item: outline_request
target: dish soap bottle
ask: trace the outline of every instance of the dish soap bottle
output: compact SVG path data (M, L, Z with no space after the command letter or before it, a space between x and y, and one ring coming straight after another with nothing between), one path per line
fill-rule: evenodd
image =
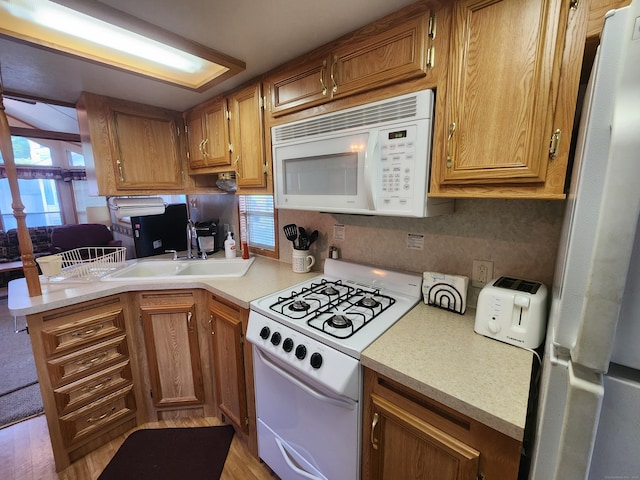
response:
M225 251L225 258L230 259L232 259L236 257L236 243L234 239L233 240L232 232L229 231L228 234L227 238L224 243Z

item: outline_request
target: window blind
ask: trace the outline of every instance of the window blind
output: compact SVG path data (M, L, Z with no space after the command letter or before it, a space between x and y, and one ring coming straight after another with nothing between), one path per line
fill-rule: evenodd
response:
M239 203L241 230L241 238L246 238L249 246L265 250L275 251L275 231L274 208L273 196L269 195L239 195Z

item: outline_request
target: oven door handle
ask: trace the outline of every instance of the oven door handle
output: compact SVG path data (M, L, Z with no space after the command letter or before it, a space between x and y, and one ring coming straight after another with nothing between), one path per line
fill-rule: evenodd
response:
M328 396L316 390L281 368L268 359L264 353L257 346L255 350L259 357L265 365L281 376L293 383L310 395L322 402L329 403L350 410L354 410L355 407L353 403L348 401Z
M284 460L287 464L294 472L303 477L312 480L328 480L323 476L321 477L311 474L295 465L291 460L290 455L287 451L283 441L278 438L279 437L274 436L274 439L279 449Z

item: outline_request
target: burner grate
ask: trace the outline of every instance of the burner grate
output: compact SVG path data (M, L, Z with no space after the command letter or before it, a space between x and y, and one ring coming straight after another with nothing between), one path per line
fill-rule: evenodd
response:
M335 338L342 339L349 338L394 304L395 299L386 295L381 294L379 290L369 291L357 288L348 297L342 298L338 301L330 302L326 307L316 310L307 320L307 324L311 327Z
M279 297L269 308L273 311L290 319L297 320L303 320L312 314L322 309L340 302L351 295L356 290L352 287L344 284L341 280L333 281L322 279L320 281L312 283L308 286L303 287L300 291L292 290L288 295Z

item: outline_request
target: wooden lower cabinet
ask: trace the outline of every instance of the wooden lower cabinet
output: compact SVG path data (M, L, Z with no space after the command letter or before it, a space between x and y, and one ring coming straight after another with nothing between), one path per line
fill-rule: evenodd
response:
M219 416L234 425L236 432L254 456L258 457L251 348L244 341L250 311L201 289L148 291L116 295L27 316L27 320L57 471L61 471L89 452L143 423L166 419Z
M28 316L27 320L57 472L64 469L73 461L135 426L137 409L134 387L135 378L129 353L133 347L127 325L127 295L117 295Z
M421 480L475 480L479 478L509 480L517 480L520 458L521 442L494 430L375 372L365 368L362 473L362 480L390 480L402 478Z
M218 406L223 416L234 425L237 434L243 437L252 453L257 456L257 444L256 421L253 381L253 363L251 346L246 342L245 337L248 321L249 311L223 299L215 295L211 295L209 301L209 307L212 330L212 342L213 346L216 383L216 395Z
M193 406L201 406L204 402L204 388L196 306L196 299L193 291L185 292L147 292L140 295L140 310L153 404L156 409L181 409Z

